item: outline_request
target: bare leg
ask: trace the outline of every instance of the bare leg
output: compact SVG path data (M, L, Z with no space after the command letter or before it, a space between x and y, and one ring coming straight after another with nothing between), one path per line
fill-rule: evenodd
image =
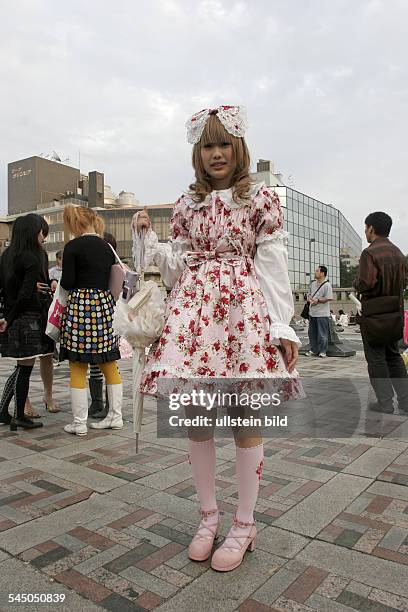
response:
M29 397L27 397L24 408L24 414L29 418L38 418L41 416L34 409L30 401Z
M40 373L44 388L44 400L46 404L48 412L58 412L59 410L53 398L53 355L47 355L40 358Z
M256 426L240 427L231 427L235 440L236 447L241 448L250 448L258 446L262 444L261 429ZM247 418L251 416L251 411L248 412L247 406L243 408L241 407L234 406L226 408L228 415L232 418L239 416L242 418Z
M33 358L27 358L17 359L17 364L19 365L26 366L30 366L34 367L35 363L35 357L31 357Z
M258 446L262 444L262 439L259 435L258 437L246 437L242 438L236 437L235 440L236 446L239 448L250 448Z

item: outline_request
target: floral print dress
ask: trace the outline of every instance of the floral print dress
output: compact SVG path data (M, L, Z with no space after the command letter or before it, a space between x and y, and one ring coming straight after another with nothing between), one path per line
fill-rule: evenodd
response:
M273 377L296 380L297 372L288 373L282 354L272 340L270 332L271 321L263 292L254 267L254 258L258 245L273 238L274 233L282 230L283 217L278 196L263 184L253 189L249 199L237 204L233 199L231 189L213 192L201 203L195 203L190 196L184 195L176 203L171 221L173 247L182 251L185 265L168 298L163 332L157 343L151 348L141 383L141 392L157 395L157 382L163 378L188 380L226 377L232 379ZM296 385L291 384L285 391L288 398L297 396Z

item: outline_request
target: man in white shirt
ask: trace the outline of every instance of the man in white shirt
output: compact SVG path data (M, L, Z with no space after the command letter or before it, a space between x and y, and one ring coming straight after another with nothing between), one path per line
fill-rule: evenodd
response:
M49 270L49 276L51 283L51 288L54 292L55 290L58 282L61 278L62 272L62 251L58 251L56 254L56 265Z
M327 266L319 265L315 272L315 279L311 284L307 298L310 305L309 316L309 326L308 333L311 350L305 354L317 356L322 358L326 357L328 345L329 324L330 314L330 302L333 298L332 288L327 278Z

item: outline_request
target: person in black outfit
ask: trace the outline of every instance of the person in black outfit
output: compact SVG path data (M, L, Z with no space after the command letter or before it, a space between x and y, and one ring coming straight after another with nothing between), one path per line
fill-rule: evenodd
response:
M395 297L400 308L395 317L401 321L401 338L402 336L403 298L406 281L405 272L405 258L401 251L388 238L392 224L392 218L382 211L369 214L365 220L365 234L369 246L362 252L359 263L358 275L352 284L361 297L363 315L366 308L376 304L382 298ZM390 340L389 331L382 332L382 338L374 342L369 334L371 330L365 325L361 325L363 345L371 384L376 395L377 401L370 404L369 408L374 411L392 414L394 410L393 401L394 389L397 395L399 410L408 414L408 375L398 347L398 339ZM395 330L399 326L393 324Z
M74 421L64 427L65 432L77 435L87 435L88 399L86 386L86 379L89 364L97 364L105 376L109 401L109 412L102 421L90 425L96 429L119 429L123 428L122 411L122 381L116 362L120 357L118 337L114 334L113 325L114 299L109 289L110 274L115 261L113 250L103 238L103 221L93 209L67 204L64 209L64 221L67 232L76 237L65 246L63 257L63 268L60 287L68 291L67 306L62 319L60 346L60 360L69 359L70 370L71 402Z
M90 369L89 379L89 387L91 398L91 403L89 407L89 417L96 419L104 419L107 415L109 411L109 402L107 392L105 394L105 404L103 399L103 395L104 380L103 375L99 367L95 364L90 363ZM103 237L106 242L112 246L115 251L117 250L117 243L115 237L110 233L104 232Z
M0 320L0 348L3 357L13 357L17 359L17 367L6 382L0 404L0 423L9 424L12 430L21 427L30 429L43 426L40 422L35 423L24 415L24 406L28 395L30 376L37 356L53 354L55 344L45 334L50 296L45 286L43 250L41 246L44 239L41 218L33 213L17 218L14 224L10 246L5 251L0 262L0 286L4 302L3 319ZM9 415L8 408L14 394L15 401L15 413L13 418ZM44 289L39 291L38 282Z
M43 399L46 411L54 414L60 411L53 397L53 355L43 355L39 361L41 378L43 383L44 395ZM51 281L49 275L49 267L48 254L42 246L43 268L40 280L37 284L37 288L44 300L48 300L51 304L51 297L50 293ZM36 412L31 404L29 396L27 398L24 413L28 418L40 418L40 415ZM49 227L47 222L42 216L32 213L33 215L37 216L41 223L41 229L43 236L42 245L49 234Z

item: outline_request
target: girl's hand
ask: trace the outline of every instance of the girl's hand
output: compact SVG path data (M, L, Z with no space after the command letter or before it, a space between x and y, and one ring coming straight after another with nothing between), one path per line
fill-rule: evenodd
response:
M0 333L4 333L6 330L8 326L8 324L6 320L4 319L0 319Z
M38 292L43 294L51 292L50 291L50 287L45 283L43 283L37 282L37 290Z
M280 338L280 346L282 346L284 359L289 372L291 373L293 371L298 360L298 356L299 352L298 349L298 345L294 342L288 339Z
M137 222L136 230L139 232L144 229L148 229L151 225L151 223L147 210L146 206L138 215Z

